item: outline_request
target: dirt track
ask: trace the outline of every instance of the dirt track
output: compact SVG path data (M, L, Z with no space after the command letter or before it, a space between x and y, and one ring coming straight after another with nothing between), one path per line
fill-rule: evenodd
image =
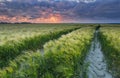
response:
M95 32L95 37L93 41L89 52L85 60L85 63L88 64L89 64L87 73L88 77L89 78L113 78L111 74L109 73L107 69L107 65L103 54L101 50L101 45L97 38L98 31Z

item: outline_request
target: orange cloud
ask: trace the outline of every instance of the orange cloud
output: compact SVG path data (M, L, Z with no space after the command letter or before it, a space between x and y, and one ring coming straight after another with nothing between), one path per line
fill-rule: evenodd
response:
M14 23L18 22L18 23L22 22L26 22L37 23L60 23L62 19L62 16L59 14L51 14L46 17L45 16L31 19L30 19L29 15L28 17L18 16L11 17L3 15L0 16L0 22L7 22Z

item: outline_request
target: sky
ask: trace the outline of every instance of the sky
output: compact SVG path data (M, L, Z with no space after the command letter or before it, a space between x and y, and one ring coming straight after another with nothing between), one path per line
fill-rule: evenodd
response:
M78 1L89 2L93 2L97 0L53 0L56 1L75 1L80 2ZM17 0L0 0L0 2L9 1L19 1ZM36 0L39 1L53 1L51 0ZM29 1L30 0L28 0L28 1ZM34 0L32 0L32 1L33 1Z
M120 0L0 0L0 22L17 23L25 22L36 23L120 23L120 10L119 12L120 4Z

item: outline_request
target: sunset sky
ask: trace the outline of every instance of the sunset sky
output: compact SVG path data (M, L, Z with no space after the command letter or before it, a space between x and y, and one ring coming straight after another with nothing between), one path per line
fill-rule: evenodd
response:
M22 22L41 23L120 23L120 0L0 0L0 22L7 22L11 23Z

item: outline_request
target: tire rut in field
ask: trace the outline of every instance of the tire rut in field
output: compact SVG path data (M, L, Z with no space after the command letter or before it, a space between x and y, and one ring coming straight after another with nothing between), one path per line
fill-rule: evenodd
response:
M44 48L41 48L40 51L41 54L44 55Z
M108 72L107 67L106 61L104 57L103 52L101 50L101 45L97 37L98 35L99 30L96 30L94 39L91 46L90 50L85 60L85 64L88 64L89 65L87 70L87 74L88 78L113 78L111 74Z

